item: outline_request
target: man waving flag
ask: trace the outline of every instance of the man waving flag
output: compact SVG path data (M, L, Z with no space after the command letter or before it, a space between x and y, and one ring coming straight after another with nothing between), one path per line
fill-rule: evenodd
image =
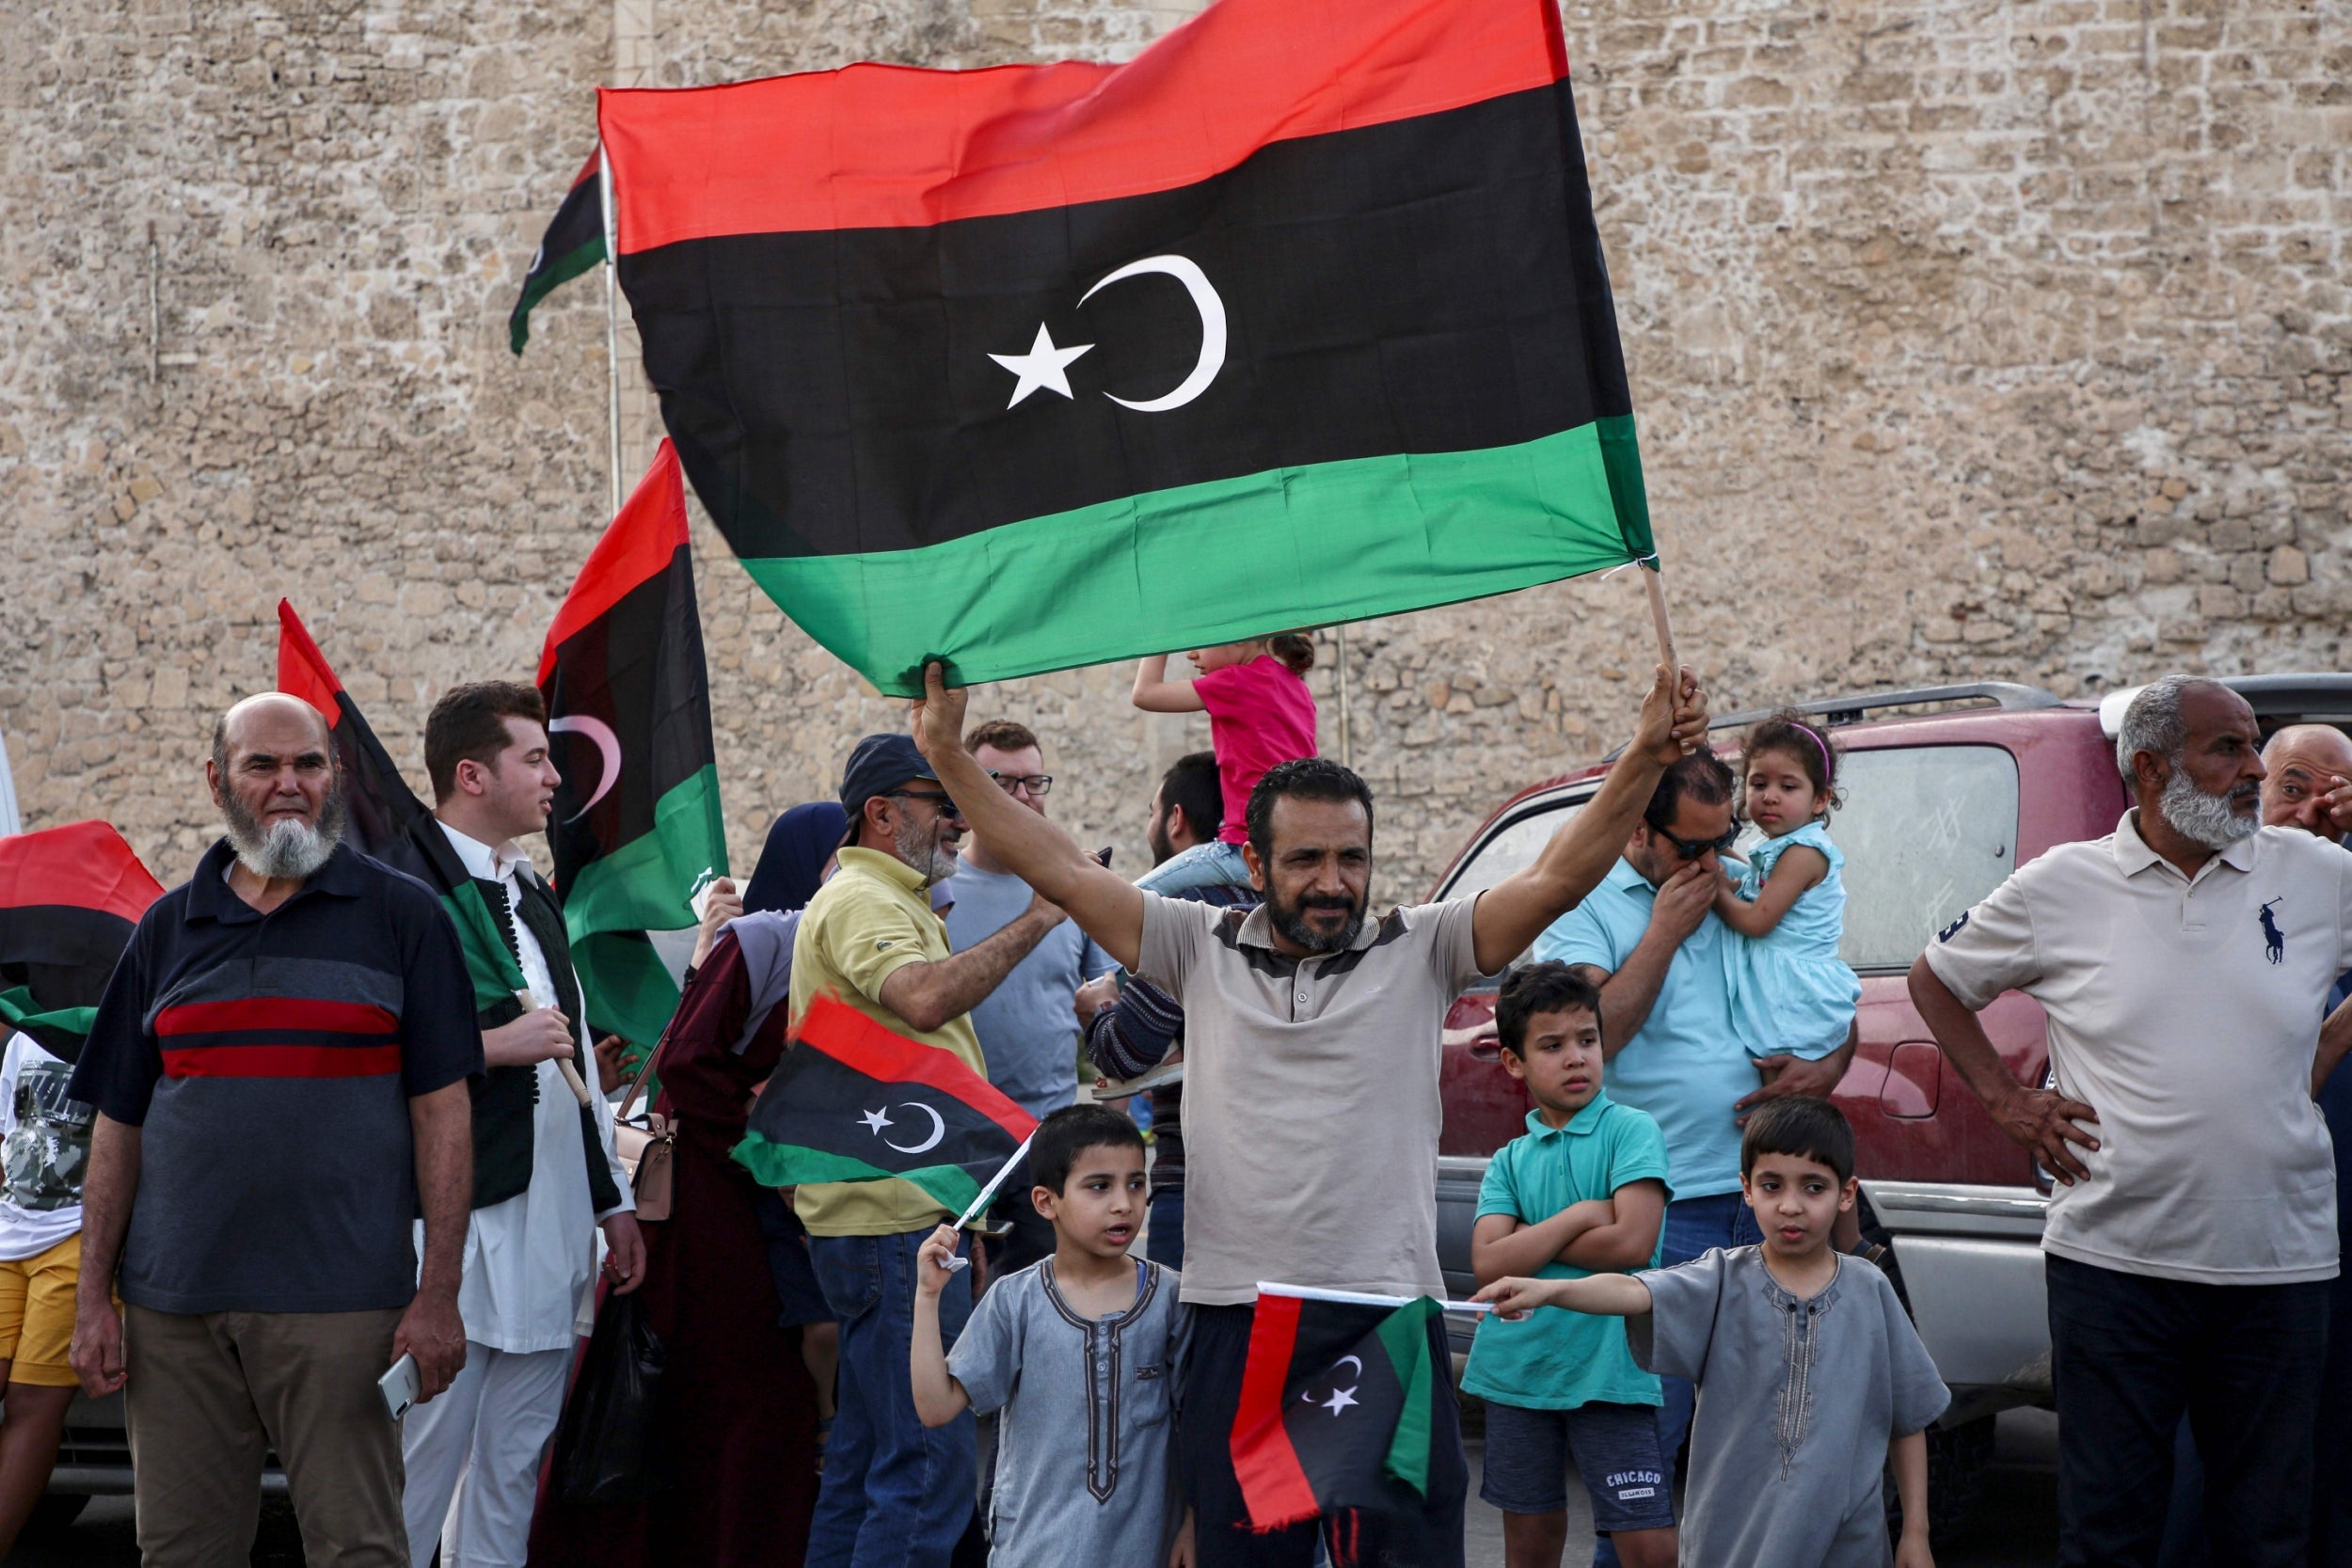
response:
M1469 599L1619 564L1652 554L1628 390L1552 0L1222 0L1123 67L1072 63L950 73L873 65L691 90L605 89L599 128L614 178L620 274L684 468L738 557L793 620L888 693L914 695L925 656L945 657L957 685Z
M683 484L671 445L663 441L648 471L591 553L548 630L537 678L561 778L548 824L555 877L592 1028L616 1032L644 1047L657 1042L679 998L677 984L644 935L695 925L693 899L704 884L727 871L704 652L693 584Z

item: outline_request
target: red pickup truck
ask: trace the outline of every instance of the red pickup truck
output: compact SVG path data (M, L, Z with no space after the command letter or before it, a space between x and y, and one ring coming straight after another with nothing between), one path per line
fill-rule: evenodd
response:
M1799 705L1835 729L1846 802L1830 826L1845 856L1848 908L1842 955L1862 977L1858 1049L1835 1098L1857 1129L1866 1232L1890 1246L1894 1270L1922 1337L1956 1396L1938 1443L1939 1466L1964 1497L1967 1469L1990 1457L1992 1414L2051 1398L2040 1237L2050 1181L1995 1126L1950 1067L1911 1004L1904 975L1931 938L2027 861L2058 844L2107 834L2128 802L2112 751L2126 690L2093 703L2062 701L2037 687L1984 683L1836 698ZM1491 985L1460 997L1446 1022L1441 1074L1445 1117L1438 1175L1440 1259L1455 1294L1472 1289L1468 1244L1487 1155L1523 1131L1527 1099L1499 1064ZM1520 869L1597 787L1605 768L1598 764L1521 790L1487 818L1439 881L1435 897L1464 896ZM2253 705L2265 735L2281 723L2312 721L2352 724L2352 675L2276 675L2228 680ZM2044 1021L2038 1004L2011 992L1983 1014L1988 1032L2020 1082L2041 1083L2048 1068ZM1732 714L1715 724L1731 732L1763 715Z

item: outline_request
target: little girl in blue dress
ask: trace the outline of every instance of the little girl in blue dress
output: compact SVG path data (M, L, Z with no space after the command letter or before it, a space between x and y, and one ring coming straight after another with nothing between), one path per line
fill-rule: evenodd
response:
M1717 891L1714 912L1737 935L1725 947L1734 1025L1752 1056L1820 1059L1846 1043L1861 993L1858 976L1839 957L1846 900L1841 876L1844 857L1826 833L1826 817L1837 802L1835 754L1823 731L1794 710L1783 709L1756 726L1748 738L1742 762L1746 816L1766 836L1750 850L1744 873Z

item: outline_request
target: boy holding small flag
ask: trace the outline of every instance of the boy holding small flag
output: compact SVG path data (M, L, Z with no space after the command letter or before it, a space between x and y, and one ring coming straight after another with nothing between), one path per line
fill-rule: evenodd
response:
M1103 1106L1081 1103L1055 1113L1040 1124L1029 1148L1030 1202L1053 1225L1054 1256L1000 1279L978 1302L951 1351L944 1349L939 1303L956 1274L957 1231L942 1224L920 1247L910 1371L915 1409L927 1427L944 1426L965 1412L1003 1411L990 1522L991 1561L1000 1568L1087 1563L1189 1568L1194 1560L1190 1524L1176 1503L1171 1439L1177 1371L1190 1314L1178 1300L1176 1271L1129 1257L1148 1199L1142 1135L1130 1120Z

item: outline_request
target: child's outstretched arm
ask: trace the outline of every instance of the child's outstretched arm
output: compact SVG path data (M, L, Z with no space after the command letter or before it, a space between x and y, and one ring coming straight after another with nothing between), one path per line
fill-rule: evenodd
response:
M947 1283L960 1277L946 1266L954 1254L958 1235L953 1227L942 1223L919 1248L917 1262L917 1292L914 1306L910 1369L915 1410L926 1428L943 1426L965 1409L969 1402L964 1388L948 1373L939 1318L939 1295Z
M1798 845L1785 850L1767 876L1753 903L1740 898L1726 885L1716 889L1714 911L1724 924L1744 935L1759 939L1772 933L1799 897L1824 879L1830 866L1825 855L1808 846Z
M1182 713L1205 711L1206 705L1190 680L1170 680L1166 677L1167 655L1148 656L1139 660L1132 693L1133 705L1146 712Z
M1929 1542L1928 1456L1924 1431L1897 1436L1889 1443L1889 1459L1894 1471L1903 1521L1902 1534L1895 1554L1896 1568L1934 1568Z
M1632 1275L1607 1274L1571 1279L1502 1278L1482 1288L1471 1299L1491 1304L1504 1319L1521 1319L1539 1307L1555 1307L1594 1315L1629 1317L1649 1313L1653 1303L1647 1287Z
M1509 1275L1533 1274L1557 1258L1567 1261L1564 1251L1592 1230L1613 1224L1616 1214L1609 1200L1590 1199L1573 1204L1542 1221L1530 1223L1509 1213L1482 1214L1474 1223L1471 1249L1472 1274L1482 1285Z
M1667 1201L1667 1189L1661 1180L1644 1179L1617 1186L1609 1201L1610 1220L1573 1238L1557 1256L1562 1262L1599 1273L1646 1268L1656 1250Z

